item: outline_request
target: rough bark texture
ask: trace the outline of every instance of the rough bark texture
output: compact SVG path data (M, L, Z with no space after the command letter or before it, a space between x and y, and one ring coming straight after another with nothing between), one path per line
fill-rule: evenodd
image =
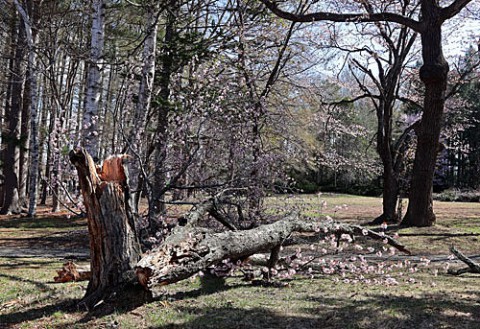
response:
M283 242L292 232L308 232L320 234L333 233L339 234L344 233L354 235L366 235L375 239L387 239L389 244L404 252L410 253L405 247L389 237L358 226L344 225L331 221L317 222L300 219L298 215L292 214L272 224L263 225L254 229L242 231L229 231L217 233L195 228L191 225L181 227L168 237L161 246L143 257L136 266L136 272L139 282L148 289L176 282L189 277L204 269L225 259L240 259L260 252L273 250ZM196 218L208 207L208 203L204 203L192 213L191 218Z
M3 157L3 169L5 188L4 198L1 202L2 206L0 213L4 214L11 213L19 213L21 209L19 203L18 192L19 182L18 175L20 139L21 109L25 79L26 61L26 47L25 26L20 19L18 29L18 36L16 25L12 26L12 31L15 32L14 36L15 55L11 64L12 73L9 78L9 82L12 86L11 93L11 99L7 105L6 112L6 129L2 131Z
M97 169L91 157L84 149L78 149L70 152L70 160L76 167L84 201L87 211L90 245L91 267L92 277L87 288L87 292L82 302L87 308L91 308L102 299L107 297L112 292L135 279L134 267L140 256L140 247L129 207L129 194L126 168L123 165L123 156L114 156L105 160L102 167Z
M441 39L441 26L443 22L440 17L441 12L436 2L424 1L422 7L422 17L426 27L421 33L423 65L420 70L420 77L425 86L425 92L422 118L417 131L417 146L414 163L407 212L401 224L407 226L430 226L434 224L436 217L433 211L433 181L438 150L440 133L443 121L443 114L449 66L443 55Z
M171 78L174 68L174 37L176 28L177 20L176 12L179 8L176 0L171 0L166 19L165 32L161 49L161 55L159 58L160 71L158 78L159 91L157 100L160 104L154 108L157 118L157 123L154 142L154 168L151 189L149 199L149 234L154 235L160 228L160 217L164 214L165 210L164 198L166 181L165 162L167 155L167 145L168 117L170 110L170 91Z

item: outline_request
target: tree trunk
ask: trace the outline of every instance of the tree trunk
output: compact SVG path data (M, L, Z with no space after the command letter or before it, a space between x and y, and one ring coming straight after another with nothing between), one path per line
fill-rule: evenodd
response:
M140 169L143 165L144 155L144 139L147 114L150 108L153 87L153 83L155 76L156 50L156 46L158 27L158 23L156 11L158 5L147 5L145 9L146 11L146 37L144 42L142 75L139 87L138 103L135 109L134 120L135 126L131 131L128 145L132 154L137 161L132 161L129 170L131 174L131 181L130 185L133 189L132 196L132 204L134 213L138 213L138 205L142 191L143 179L139 179L141 175Z
M37 186L39 163L38 125L37 96L37 71L36 50L35 50L37 31L34 27L36 26L40 17L40 11L37 6L41 6L41 2L35 3L32 1L27 1L25 8L16 0L14 2L17 10L22 18L25 32L25 39L28 46L28 73L29 89L30 119L30 139L29 143L31 163L30 165L29 198L28 216L34 216L36 212L37 190Z
M443 113L445 98L445 92L447 84L447 78L449 67L443 55L441 41L441 31L440 8L435 5L422 5L422 14L426 27L421 36L422 44L422 55L424 63L420 70L420 77L425 86L425 94L422 119L417 130L417 146L413 168L408 207L402 225L419 227L432 226L436 219L433 209L432 188L439 143L439 139L443 120Z
M21 19L18 26L12 26L16 33L15 46L15 54L13 62L13 70L9 80L12 90L11 94L10 107L6 109L6 121L8 124L6 131L2 131L5 146L3 154L3 168L5 193L2 208L0 213L4 214L9 213L20 213L20 208L18 194L19 181L18 176L20 137L21 114L24 85L25 81L26 60L26 46L25 27Z
M99 104L101 92L101 65L100 61L103 53L104 43L104 4L103 0L93 0L93 7L91 35L90 55L87 74L86 89L82 127L82 141L88 152L95 158L99 155L97 146L98 140L97 136L98 134L98 118Z
M395 172L389 171L387 167L384 166L383 183L383 206L382 204L383 213L373 221L370 223L375 225L380 224L384 222L389 223L394 223L398 222L401 218L398 218L397 209L399 190L398 181Z
M160 216L165 212L164 198L166 181L165 168L165 163L167 156L167 146L168 118L170 107L169 100L171 91L170 86L174 62L173 45L176 26L176 16L174 11L179 8L175 0L171 0L171 8L167 14L167 20L165 28L165 34L162 47L161 66L161 71L159 75L159 86L160 90L158 95L160 104L156 109L157 113L157 124L154 141L154 165L153 180L149 200L149 214L150 234L154 234L158 231Z
M126 168L123 164L123 157L110 157L105 160L101 168L96 167L90 155L83 149L79 149L70 152L70 159L77 169L84 202L87 212L90 241L91 273L92 277L87 288L87 292L81 303L90 309L100 301L135 279L134 267L139 259L140 251L140 246L136 232L132 214L129 205L129 197L128 176Z

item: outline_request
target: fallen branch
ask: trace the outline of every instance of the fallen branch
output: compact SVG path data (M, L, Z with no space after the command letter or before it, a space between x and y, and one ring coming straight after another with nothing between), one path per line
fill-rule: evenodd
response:
M457 270L450 269L449 268L448 273L454 275L459 275L465 273L480 273L480 265L476 263L472 260L463 254L457 249L456 250L455 246L451 246L450 250L458 259L462 261L466 264L468 265L468 267L459 269Z
M159 248L152 251L143 257L136 266L136 272L139 282L147 289L180 281L226 259L241 259L260 252L269 251L277 247L291 234L295 232L302 233L314 233L319 235L338 234L363 235L377 240L381 240L403 252L410 253L404 246L392 238L376 232L357 226L342 224L331 221L308 221L303 219L297 214L292 214L274 223L260 226L251 230L235 231L228 231L216 233L192 226L179 228L170 235ZM188 216L192 219L198 219L198 212L205 211L205 207L197 207L197 213Z

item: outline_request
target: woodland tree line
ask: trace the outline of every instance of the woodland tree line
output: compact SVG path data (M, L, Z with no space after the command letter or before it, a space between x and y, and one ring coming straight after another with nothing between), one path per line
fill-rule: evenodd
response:
M443 1L293 1L247 0L93 1L3 0L0 11L1 57L0 99L2 135L0 212L36 214L36 206L52 198L54 211L63 206L76 214L88 213L92 274L84 304L95 305L108 290L125 282L135 270L138 280L145 285L172 283L224 259L240 259L262 249L271 250L270 266L275 264L281 243L293 232L328 232L366 235L383 240L377 233L357 227L303 221L294 213L270 225L257 226L268 217L263 200L272 193L314 192L327 189L383 194L383 212L374 222L397 222L402 220L396 210L399 195L410 197L403 225L428 226L435 222L432 199L433 188L478 188L479 45L478 36L461 32L464 25L478 23L478 2L469 0ZM196 204L169 236L169 204L192 204ZM230 230L220 234L197 227L206 214ZM443 53L443 47L456 37L455 56ZM154 253L140 257L140 249L157 246ZM392 238L385 241L404 251Z
M422 35L433 29L422 30L414 20L422 10L417 2L328 2L317 10L361 11L372 15L386 11L402 14L406 21L339 17L331 22L319 22L323 17L302 17L303 13L316 11L315 5L308 2L291 3L284 11L269 1L65 1L2 1L1 18L1 79L0 91L2 136L0 205L2 214L25 211L34 216L36 204L44 204L53 197L53 211L64 205L78 212L81 202L72 166L67 157L68 151L82 144L98 160L113 154L128 154L131 187L137 206L140 196L148 201L148 216L154 233L159 218L165 215L166 202L181 200L200 192L210 194L229 188L245 188L248 201L242 206L251 217L259 214L263 198L269 193L316 192L323 189L384 195L384 213L379 220L398 221L395 211L398 194L409 195L418 130L422 122L424 86L418 74L422 64ZM478 36L465 33L458 46L462 54L450 58L450 77L445 93L445 111L434 184L435 188L477 188L480 156L478 149ZM456 15L470 1L456 1L446 8L444 44L464 20L477 20L475 8ZM276 17L291 10L296 16L283 20ZM435 8L437 1L426 1Z

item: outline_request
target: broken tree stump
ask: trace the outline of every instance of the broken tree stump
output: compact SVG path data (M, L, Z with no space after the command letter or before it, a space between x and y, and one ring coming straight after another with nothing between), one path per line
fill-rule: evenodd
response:
M70 160L77 170L84 203L87 211L88 227L90 242L90 259L91 275L86 294L80 303L89 309L124 285L132 282L135 278L134 267L140 257L140 246L135 227L134 218L129 206L129 199L128 172L123 163L124 155L110 157L100 166L96 166L91 156L82 147L70 152Z

